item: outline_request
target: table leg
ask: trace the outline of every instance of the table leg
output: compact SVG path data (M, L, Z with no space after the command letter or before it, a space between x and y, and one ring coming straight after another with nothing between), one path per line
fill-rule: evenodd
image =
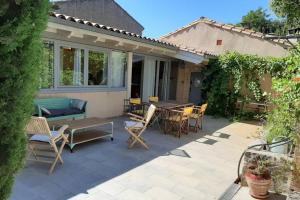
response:
M114 140L113 135L113 130L114 124L115 123L111 122L111 141L113 141Z
M73 149L75 145L73 143L73 138L74 132L72 129L71 133L70 138L71 136L69 146L71 154L72 152L73 154Z

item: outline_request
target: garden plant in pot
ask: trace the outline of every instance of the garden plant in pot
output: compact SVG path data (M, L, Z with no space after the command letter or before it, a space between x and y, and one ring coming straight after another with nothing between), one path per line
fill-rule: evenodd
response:
M254 158L247 164L246 169L245 177L249 190L250 195L256 198L260 199L264 199L269 197L269 193L268 190L270 189L272 181L271 177L270 166L270 162L267 160L259 156Z

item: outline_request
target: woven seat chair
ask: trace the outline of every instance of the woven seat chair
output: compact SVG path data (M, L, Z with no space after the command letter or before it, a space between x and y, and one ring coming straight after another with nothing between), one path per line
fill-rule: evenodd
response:
M195 106L193 112L190 116L190 120L194 122L194 125L191 125L190 123L190 127L194 130L192 131L198 132L198 130L202 130L203 126L203 120L205 112L207 108L208 104L207 103L200 106Z
M175 135L179 137L181 137L182 133L188 134L189 130L189 118L193 111L194 107L195 106L188 106L190 107L186 107L179 110L168 110L166 113L166 117L164 118L165 124L164 122L165 127L164 129L165 133L171 133L175 132Z
M130 116L131 121L125 121L125 129L130 135L129 139L127 140L128 144L128 148L132 148L136 143L141 143L139 144L143 145L148 151L149 147L142 136L143 133L146 129L152 117L155 112L156 108L154 105L150 105L147 112L144 117L130 113L127 114Z
M66 125L62 126L59 130L55 131L51 131L48 125L46 118L42 117L32 117L27 125L25 129L28 135L30 135L28 146L29 153L27 159L29 160L47 163L51 164L49 171L50 175L53 171L55 166L58 160L63 164L63 160L61 156L63 149L65 145L68 141L68 135L63 132L69 127ZM56 147L58 142L61 142L60 148Z
M145 105L142 103L141 98L130 98L129 101L129 112L140 116L144 116L145 112Z

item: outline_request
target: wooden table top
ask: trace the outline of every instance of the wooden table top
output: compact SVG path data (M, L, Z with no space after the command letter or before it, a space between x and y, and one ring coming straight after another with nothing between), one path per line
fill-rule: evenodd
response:
M101 118L91 117L93 118L87 118L75 120L62 120L52 121L48 122L49 126L49 127L56 126L60 126L67 125L70 127L67 129L75 130L89 128L98 126L103 125L109 123L113 122L112 121L111 119L107 119Z
M182 104L174 102L162 101L158 101L160 102L156 102L146 103L148 104L152 104L156 106L157 108L166 109L172 109L180 107L185 107L194 105L191 103Z

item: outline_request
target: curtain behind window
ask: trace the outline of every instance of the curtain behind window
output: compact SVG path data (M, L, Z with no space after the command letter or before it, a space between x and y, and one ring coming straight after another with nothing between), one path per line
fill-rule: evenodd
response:
M112 52L112 57L111 55L112 61L112 87L125 87L125 72L127 63L126 54L121 52Z

